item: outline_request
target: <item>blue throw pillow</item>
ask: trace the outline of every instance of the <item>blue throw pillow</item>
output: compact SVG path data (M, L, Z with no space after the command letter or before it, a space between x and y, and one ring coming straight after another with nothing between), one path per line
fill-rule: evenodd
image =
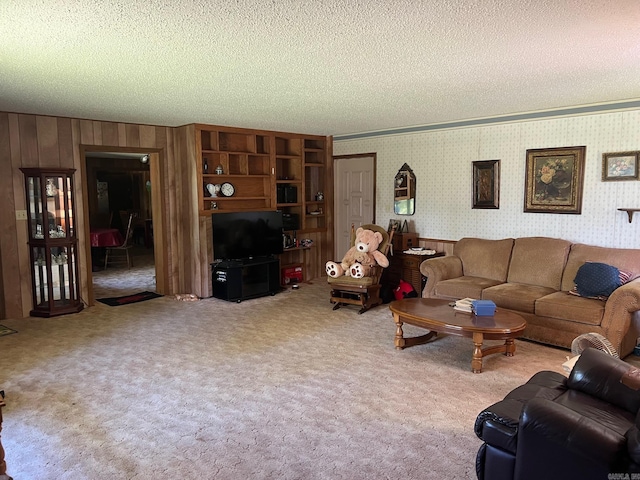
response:
M594 297L601 296L608 297L617 288L621 285L619 269L613 266L607 264L594 262L589 262L582 265L578 270L574 281L578 292L581 296L588 297Z

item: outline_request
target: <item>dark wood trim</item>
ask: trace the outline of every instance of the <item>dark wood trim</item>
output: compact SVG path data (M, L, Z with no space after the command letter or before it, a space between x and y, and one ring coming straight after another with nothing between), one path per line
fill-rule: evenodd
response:
M150 153L149 169L151 178L159 182L160 178L160 166L162 155L162 149L137 147L117 147L90 145L79 145L83 168L81 170L83 215L86 228L84 229L85 251L86 259L84 269L87 281L88 298L84 300L90 305L95 305L93 290L91 252L91 245L89 237L89 189L87 177L87 152L124 153ZM151 190L151 213L154 224L154 248L156 275L156 291L163 294L167 292L167 280L165 273L166 254L158 254L158 252L166 252L167 248L165 244L162 225L165 214L163 210L163 203L161 197L162 187L160 183L157 188Z

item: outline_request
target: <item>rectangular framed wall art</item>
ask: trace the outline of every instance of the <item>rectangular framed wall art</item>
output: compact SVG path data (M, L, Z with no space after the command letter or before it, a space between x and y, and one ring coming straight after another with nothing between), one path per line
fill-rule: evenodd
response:
M499 209L500 160L489 160L487 161L476 161L472 162L473 168L473 204L472 208L477 209Z
M603 153L602 180L604 181L638 180L638 165L640 153L639 151L633 151L629 152L625 152Z
M569 147L538 149L528 149L526 153L526 171L524 212L581 214L586 146Z

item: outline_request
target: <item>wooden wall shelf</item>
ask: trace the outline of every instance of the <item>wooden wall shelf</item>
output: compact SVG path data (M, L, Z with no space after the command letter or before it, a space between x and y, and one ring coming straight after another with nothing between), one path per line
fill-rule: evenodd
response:
M630 224L631 223L633 218L633 214L636 212L640 212L640 208L618 208L619 211L623 211L627 213L628 214L628 218Z

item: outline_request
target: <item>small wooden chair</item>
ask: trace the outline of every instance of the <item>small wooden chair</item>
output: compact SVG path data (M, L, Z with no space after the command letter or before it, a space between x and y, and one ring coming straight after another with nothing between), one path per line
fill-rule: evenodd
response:
M381 304L380 292L381 286L380 280L384 269L377 264L373 269L372 275L364 278L354 278L350 276L343 276L336 278L328 277L328 282L331 287L331 295L330 302L334 304L334 311L344 305L356 305L361 307L357 314L362 314L371 308ZM365 224L362 228L382 233L383 240L379 245L378 250L387 256L390 249L393 236L396 227L394 226L389 233L382 227L372 224ZM352 224L352 244L355 240L354 228Z
M112 255L111 262L114 263L126 264L129 269L133 266L132 256L130 252L133 246L133 229L132 222L135 215L133 213L129 215L125 236L122 245L106 248L104 268L106 270L110 255ZM127 257L120 259L118 259L114 262L113 253L122 254Z

